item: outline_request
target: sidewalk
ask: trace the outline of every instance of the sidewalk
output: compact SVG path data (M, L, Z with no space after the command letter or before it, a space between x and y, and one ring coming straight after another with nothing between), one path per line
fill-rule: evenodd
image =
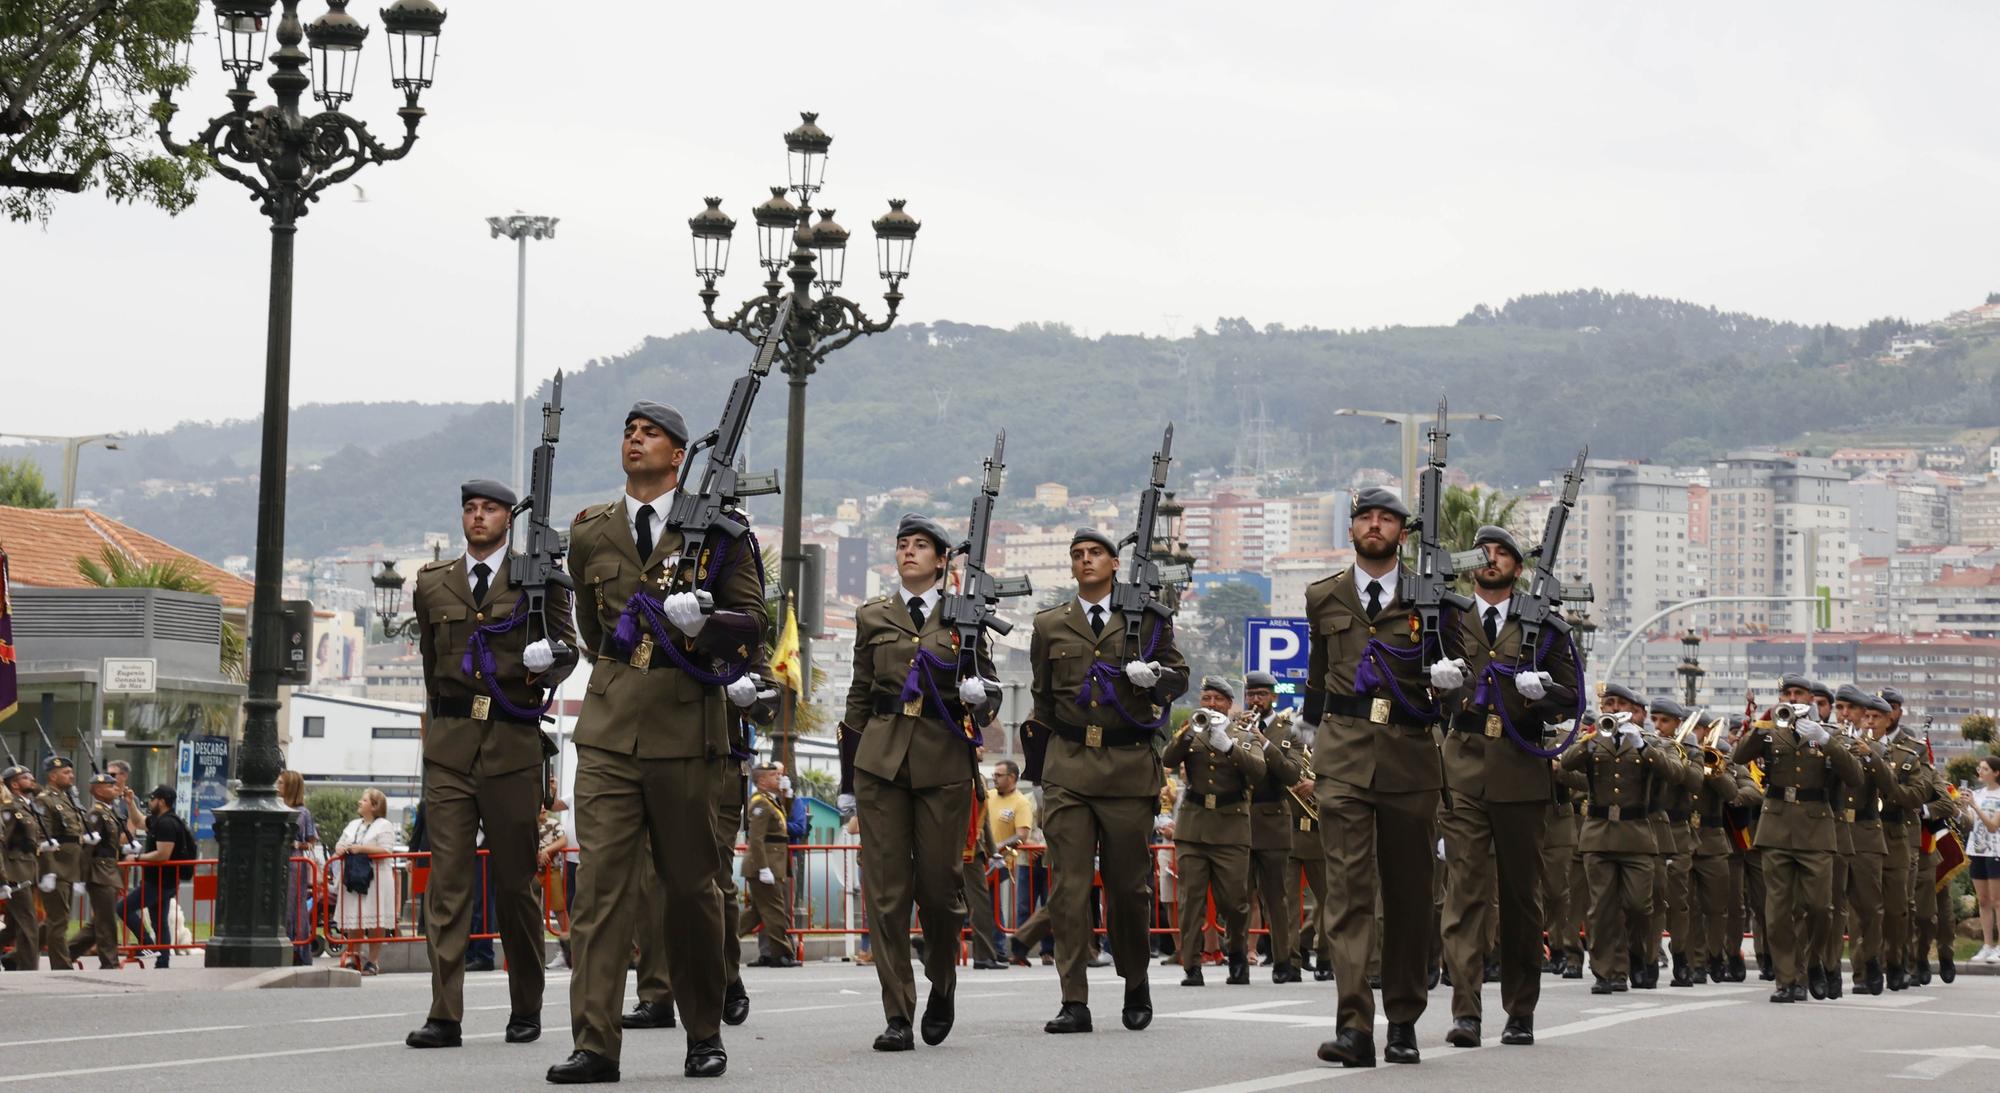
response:
M52 996L77 996L182 991L204 991L291 988L360 987L362 977L355 971L328 966L249 969L196 967L156 969L130 966L119 969L50 970L0 973L0 998L29 995Z

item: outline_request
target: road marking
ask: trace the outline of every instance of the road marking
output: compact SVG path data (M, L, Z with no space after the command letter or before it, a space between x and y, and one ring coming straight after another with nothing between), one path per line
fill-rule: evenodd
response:
M318 1054L405 1046L402 1040L337 1045L186 1059L179 1059L13 1075L9 1079L15 1081L43 1080L171 1068L294 1057ZM462 1038L467 1041L500 1038L504 1033L469 1034Z
M1923 1005L1938 1001L1935 997L1903 994L1883 996L1844 996L1839 1002L1844 1008L1891 1010Z
M1889 1077L1910 1080L1933 1080L1948 1075L1971 1062L2000 1060L2000 1050L1984 1045L1927 1049L1877 1049L1869 1053L1921 1057L1901 1071L1890 1074Z
M7 1048L155 1036L241 1030L253 1027L248 1025L220 1025L190 1028L169 1029L58 1037L4 1042L0 1042L0 1048Z
M1159 1014L1156 1016L1186 1019L1233 1021L1284 1025L1293 1028L1330 1028L1339 1026L1337 1016L1329 1014L1282 1013L1264 1012L1287 1007L1319 1004L1324 1000L1312 999L1298 999L1249 1003L1238 1005ZM1378 1013L1376 1024L1385 1024L1387 1019Z

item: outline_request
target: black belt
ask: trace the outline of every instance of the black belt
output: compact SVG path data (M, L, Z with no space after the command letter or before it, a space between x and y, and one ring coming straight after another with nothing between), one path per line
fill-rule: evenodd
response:
M1713 828L1720 829L1726 824L1722 813L1718 812L1712 815L1706 813L1698 814L1701 827L1705 829Z
M1857 807L1855 810L1855 819L1865 821L1874 821L1880 818L1880 814L1875 806L1871 806L1864 808Z
M53 837L56 842L60 844L75 844L79 842L78 836L62 836L58 835Z
M1257 804L1282 803L1286 798L1284 790L1268 791L1259 789L1252 792L1250 803Z
M1324 700L1326 712L1373 722L1372 716L1374 704L1379 701L1387 705L1387 723L1412 727L1428 727L1436 718L1410 715L1391 695L1377 698L1328 694Z
M1137 745L1150 745L1156 730L1137 726L1093 727L1076 726L1058 720L1049 727L1053 734L1067 741L1092 747L1117 747Z
M1636 806L1628 811L1620 806L1590 805L1586 813L1589 818L1617 821L1643 821L1648 818L1644 809Z
M1782 800L1795 802L1812 801L1826 801L1828 792L1823 788L1802 788L1765 786L1764 791L1765 800Z
M495 704L490 705L484 718L475 718L473 712L475 698L459 698L455 699L439 697L431 699L430 710L431 716L472 719L522 724L539 727L540 720L513 716Z
M900 698L877 694L873 701L873 711L876 715L891 716L904 714L904 703ZM957 722L964 720L965 714L963 704L953 699L944 699L946 711L952 721ZM929 717L933 716L931 709L932 703L926 698L920 698L922 712L909 716Z
M1669 810L1665 813L1670 823L1685 824L1689 820L1691 813L1686 810Z
M1878 816L1883 823L1904 824L1908 819L1905 810L1897 809L1895 810L1882 810Z
M784 843L788 842L788 835L767 835L762 837L762 841L766 843Z

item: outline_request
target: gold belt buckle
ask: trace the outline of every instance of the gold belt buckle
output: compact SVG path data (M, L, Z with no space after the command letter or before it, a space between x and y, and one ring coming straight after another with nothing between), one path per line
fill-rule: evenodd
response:
M1844 818L1845 822L1852 823L1856 821L1857 809L1844 809Z
M1298 821L1298 830L1302 832L1310 832L1311 828L1309 818L1301 817Z
M1484 730L1484 735L1488 738L1498 738L1502 736L1503 730L1501 719L1497 713L1489 713L1486 718Z
M1622 819L1622 806L1616 805L1607 806L1607 819L1613 821L1618 821Z
M1214 793L1205 794L1203 803L1205 809L1214 810L1217 806L1217 799Z
M1783 792L1783 800L1788 803L1796 803L1798 799L1796 787L1786 786Z
M1695 813L1690 818L1691 825L1694 831L1699 832L1702 826L1702 819L1700 813Z
M1085 732L1085 746L1093 748L1103 748L1103 729L1098 726L1088 726Z
M653 637L649 634L644 636L634 649L628 662L631 667L644 671L649 671L654 645Z
M904 702L901 711L902 715L912 717L921 717L923 710L923 704L922 695Z
M1374 724L1383 725L1389 722L1390 708L1390 701L1385 697L1376 697L1371 700L1369 721Z
M491 697L483 695L472 698L470 717L475 720L486 720L490 717L491 703Z

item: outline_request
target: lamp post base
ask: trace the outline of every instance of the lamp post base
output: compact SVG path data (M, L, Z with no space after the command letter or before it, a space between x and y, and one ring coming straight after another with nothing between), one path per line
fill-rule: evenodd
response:
M284 967L292 962L294 940L286 935L284 908L291 874L290 851L296 822L294 813L274 796L243 793L233 802L215 810L215 827L218 844L218 889L215 932L206 949L206 964L211 967Z

